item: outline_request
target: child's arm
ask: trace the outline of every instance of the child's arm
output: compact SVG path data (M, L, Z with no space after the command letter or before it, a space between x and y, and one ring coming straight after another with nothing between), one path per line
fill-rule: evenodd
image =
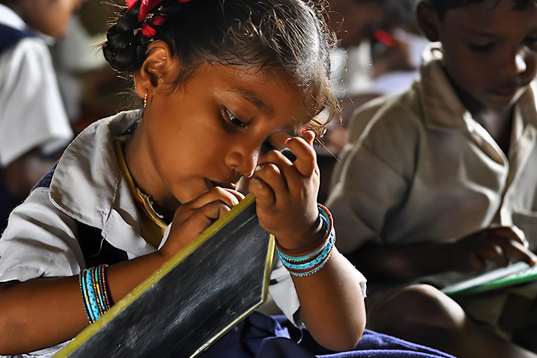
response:
M312 146L314 136L312 132L306 132L302 138L281 138L279 134L274 136L274 142L279 141L293 152L297 158L293 164L279 152L271 151L260 159L260 169L256 171L250 182L249 189L255 194L259 219L262 226L269 232L274 235L280 246L288 250L303 250L318 246L324 239L316 201L319 184L319 174L314 150ZM354 268L335 248L332 255L325 266L318 272L310 276L293 278L300 302L300 317L314 337L321 345L333 350L343 350L353 348L361 337L365 326L365 312L362 291L360 285L360 275Z
M497 227L484 229L453 242L430 242L399 245L368 243L348 255L349 259L372 281L406 281L421 277L450 271L471 272L484 269L489 262L493 262L501 266L507 266L510 261L522 261L532 265L537 264L537 258L527 247L527 242L521 233L517 232L517 228L507 227Z
M84 310L77 276L52 278L36 278L24 282L14 281L0 283L0 355L27 352L52 346L72 338L89 324ZM113 301L117 302L160 267L181 249L193 240L214 221L239 202L241 194L218 188L214 188L191 202L180 207L176 212L170 234L162 249L151 254L110 266L107 272L109 290ZM55 216L42 213L50 208L42 207L32 207L31 210L38 209L47 222L25 221L26 227L50 228L50 234L61 234L69 225L68 220L72 220L61 214ZM49 253L52 257L57 248L52 247ZM33 205L26 202L24 206ZM42 235L48 235L43 231ZM17 210L22 211L20 206Z

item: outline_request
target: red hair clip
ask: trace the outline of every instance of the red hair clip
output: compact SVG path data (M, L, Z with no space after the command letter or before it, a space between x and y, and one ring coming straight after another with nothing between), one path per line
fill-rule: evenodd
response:
M138 17L138 22L144 22L146 18L148 13L155 8L158 4L162 2L162 0L141 0L140 11ZM144 24L142 27L142 31L147 37L151 37L157 32L150 25ZM128 11L140 0L126 0ZM153 25L162 25L164 22L164 18L161 16L157 16L154 18L162 18L162 23L156 23L155 21L151 21ZM177 0L183 4L192 0ZM150 34L150 36L147 35Z

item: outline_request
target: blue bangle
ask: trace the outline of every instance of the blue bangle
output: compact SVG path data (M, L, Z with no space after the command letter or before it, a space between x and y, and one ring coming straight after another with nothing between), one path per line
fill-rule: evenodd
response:
M316 273L321 270L328 261L332 253L333 252L330 252L326 260L323 262L318 266L311 270L307 272L297 272L289 271L291 275L293 275L297 277L304 277L312 275Z
M323 245L314 251L308 254L301 256L291 256L286 254L282 252L278 249L278 255L279 253L281 259L284 259L288 261L299 263L304 262L311 259L312 257L316 257L317 256L325 249L329 242L329 241L325 239L325 241ZM323 222L323 231L328 231L324 228L329 225L328 224L325 218L321 215L321 219Z
M331 214L324 206L318 204L319 213L322 223L322 230L326 233L323 245L319 248L312 252L302 256L291 256L282 252L278 246L276 247L280 259L282 263L292 275L299 277L303 277L315 274L325 266L331 256L334 246L335 248L336 235Z
M80 272L79 281L82 299L86 315L90 324L99 319L104 313L110 309L110 304L108 296L106 281L106 271L107 265L101 265L89 269L85 269Z
M330 235L326 245L325 244L324 249L321 254L316 257L315 259L305 263L299 264L294 264L286 260L278 250L278 253L283 264L286 268L293 270L304 270L312 268L320 263L329 255L332 250L333 245L335 241L335 235Z
M314 251L305 255L301 256L291 256L284 253L279 250L278 251L280 258L284 257L283 258L288 261L299 263L309 260L313 257L317 256L325 249L328 244L329 240L327 240L330 233L331 226L331 222L329 217L326 212L319 207L320 218L322 222L322 226L321 230L325 233L325 241L323 245Z

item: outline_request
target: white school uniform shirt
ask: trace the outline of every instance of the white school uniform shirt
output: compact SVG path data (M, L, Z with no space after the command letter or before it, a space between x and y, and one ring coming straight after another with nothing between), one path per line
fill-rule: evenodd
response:
M53 277L77 275L85 266L83 256L76 237L77 221L102 230L102 235L112 246L125 251L130 259L155 252L155 248L145 241L140 234L138 210L125 179L118 164L113 144L114 139L122 134L141 118L141 111L128 111L99 121L91 125L78 136L68 147L59 161L49 188L41 187L34 190L23 204L14 209L10 217L7 229L0 240L0 282L16 280L24 281L39 277ZM294 322L293 316L299 309L298 297L288 271L280 264L272 271L271 280L269 291L274 300L288 318ZM365 292L365 279L361 275L363 289ZM167 236L168 229L161 245L162 246Z
M48 47L44 36L24 38L12 48L5 51L0 57L0 167L5 167L13 161L33 148L39 148L43 154L49 154L64 147L72 139L73 135L63 104L60 94ZM7 7L0 3L0 24L20 30L24 30L28 27L17 14Z
M421 81L415 83L411 89L398 96L374 100L355 115L349 143L344 151L342 164L335 170L338 175L327 203L333 214L338 236L338 248L347 255L369 241L381 243L410 243L430 241L452 241L494 224L517 226L524 231L532 250L537 249L537 118L534 82L515 106L512 131L508 158L485 129L475 121L454 92L441 64L442 52L438 44L433 44L424 52L424 62L421 68Z

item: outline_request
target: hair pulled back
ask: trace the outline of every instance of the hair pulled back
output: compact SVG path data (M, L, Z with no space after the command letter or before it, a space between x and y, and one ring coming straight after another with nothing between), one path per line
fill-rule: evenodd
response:
M327 107L332 115L339 107L329 84L330 66L328 48L335 43L335 38L328 29L324 20L325 3L318 3L308 0L193 0L185 3L174 0L164 0L151 10L144 21L139 21L141 0L128 9L123 9L116 22L109 30L103 49L105 58L118 73L126 77L132 76L141 66L146 58L147 45L152 41L163 40L169 45L173 55L180 61L182 70L176 81L176 85L184 83L201 64L215 62L230 65L247 66L264 71L270 70L287 75L297 87L321 100L319 111ZM154 29L149 38L140 30L147 23ZM153 19L162 17L166 20L157 24Z

